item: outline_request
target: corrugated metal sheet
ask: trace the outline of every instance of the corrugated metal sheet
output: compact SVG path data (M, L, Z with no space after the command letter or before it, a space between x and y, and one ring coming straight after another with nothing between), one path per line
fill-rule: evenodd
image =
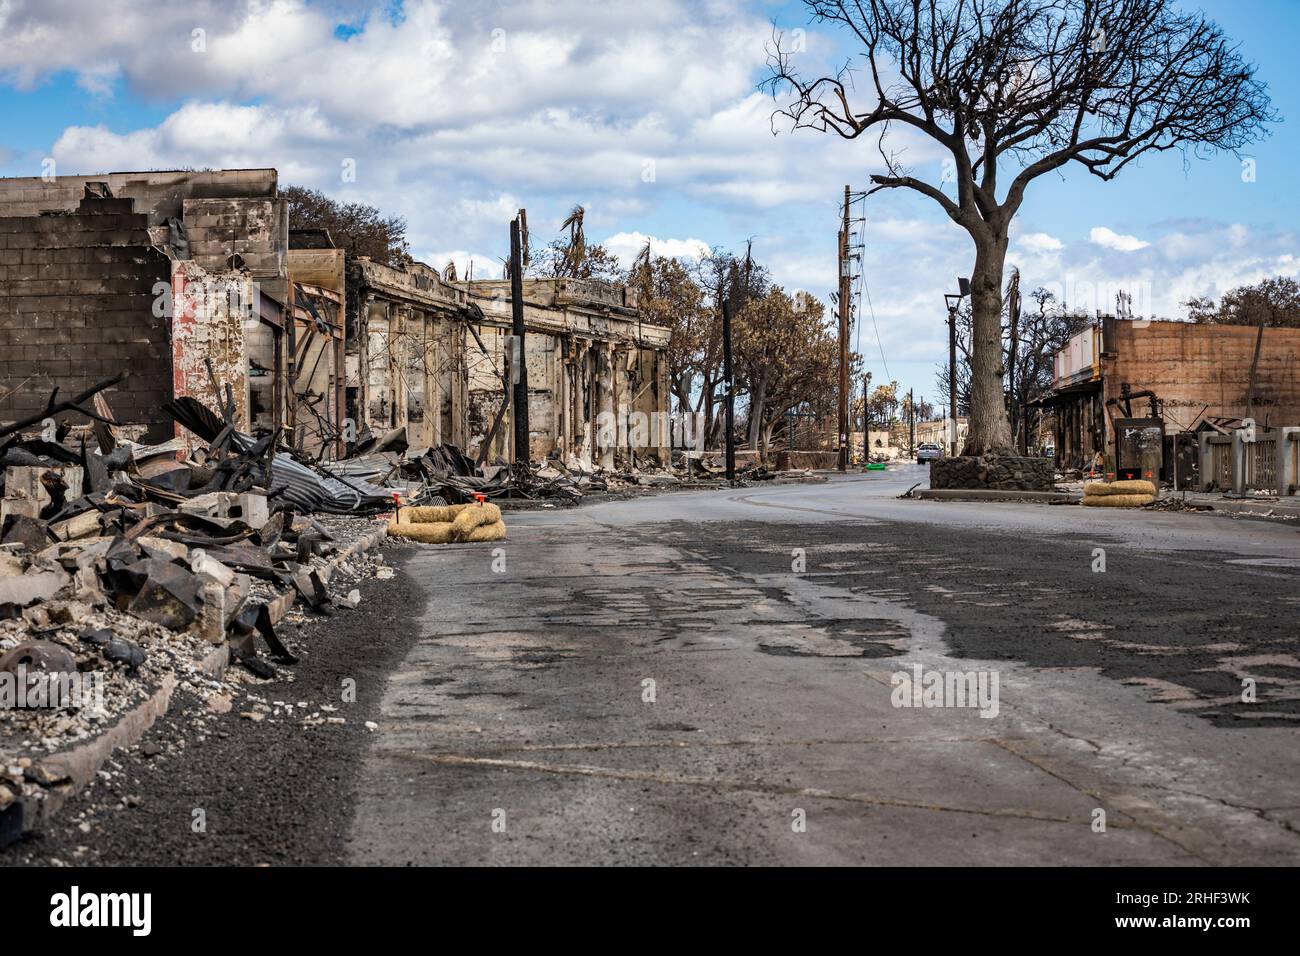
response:
M272 463L272 482L277 489L283 487L282 497L303 509L336 513L366 512L385 507L392 499L388 490L359 478L341 479L321 476L286 453L282 452L276 455Z

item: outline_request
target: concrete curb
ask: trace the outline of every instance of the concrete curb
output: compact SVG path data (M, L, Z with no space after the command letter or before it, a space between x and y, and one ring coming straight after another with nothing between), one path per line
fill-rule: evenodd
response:
M128 747L137 742L159 717L166 713L177 683L175 676L168 673L150 696L126 713L112 726L97 737L78 746L43 759L38 765L70 778L71 782L44 790L42 800L23 796L23 832L38 829L56 815L63 805L86 786L116 749Z
M1287 518L1300 519L1300 505L1293 505L1288 503L1223 500L1205 501L1189 499L1189 503L1198 506L1207 506L1216 512L1232 514L1250 515L1267 518Z
M777 477L759 482L754 482L753 485L760 486L764 484L821 484L829 482L829 475L818 473L805 476L793 477ZM839 475L839 471L832 474Z
M174 674L167 674L149 697L125 713L110 727L93 739L67 750L43 758L38 764L61 776L70 777L70 782L44 790L41 800L23 796L23 832L38 830L55 816L61 808L90 782L116 749L129 747L138 742L158 718L167 712L178 681ZM331 560L327 566L331 572L353 556L375 548L387 538L387 526L382 526L360 537ZM220 680L229 665L229 645L222 643L204 656L197 664L198 670L210 677ZM273 624L278 624L297 599L296 591L292 589L268 603Z
M511 499L502 498L493 499L492 503L497 504L503 513L545 509L548 503L554 508L570 507L569 503L563 503L541 499Z
M937 500L979 502L1035 501L1049 503L1079 503L1083 495L1073 492L1053 492L1009 491L982 489L927 489L917 492L917 497L926 500ZM1188 497L1188 504L1209 509L1213 512L1269 518L1281 518L1300 519L1300 503L1292 504L1288 502L1236 500L1232 499Z
M927 489L918 492L919 498L927 500L968 501L979 502L1001 502L1024 501L1051 503L1077 503L1083 496L1068 492L1014 491L987 489Z

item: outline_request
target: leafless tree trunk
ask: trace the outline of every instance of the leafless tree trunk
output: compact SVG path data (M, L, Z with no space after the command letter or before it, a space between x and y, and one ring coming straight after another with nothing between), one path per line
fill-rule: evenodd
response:
M1012 447L1012 435L1005 407L1002 338L1002 278L1007 246L1006 236L976 243L975 267L971 276L972 310L972 363L970 387L970 415L972 426L978 421L982 424L981 437L983 444L966 452L1004 451Z
M750 419L749 424L748 447L752 450L757 450L759 446L759 440L765 408L767 386L769 371L765 368L761 373L757 382L753 384L749 415Z

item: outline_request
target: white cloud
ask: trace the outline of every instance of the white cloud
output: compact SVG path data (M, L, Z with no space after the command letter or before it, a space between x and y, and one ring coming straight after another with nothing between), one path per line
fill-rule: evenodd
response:
M622 266L627 269L649 242L652 255L687 260L698 260L711 252L710 246L702 240L693 238L681 239L666 238L662 239L634 231L632 232L620 232L611 236L602 243L606 250L617 256Z
M0 76L32 84L60 70L94 70L82 78L116 94L192 97L151 129L116 129L107 124L66 128L51 152L64 173L137 168L275 166L283 183L316 187L340 199L366 201L407 219L413 249L490 249L504 246L505 225L519 207L527 207L534 240L545 244L575 202L588 208L588 232L634 232L642 218L691 201L728 229L711 241L732 242L751 234L756 209L790 217L833 205L843 182L863 183L880 160L866 144L808 132L771 134L772 100L753 89L766 61L770 24L758 9L734 1L591 4L580 0L522 0L507 8L462 0L407 2L396 17L375 5L346 40L334 35L335 10L294 0L247 0L235 4L200 3L179 14L168 6L151 18L124 0L103 0L97 18L113 25L104 31L85 30L65 0L0 0L7 25L21 23L25 41L0 49ZM937 162L934 152L900 128L897 143L911 162ZM344 161L355 160L355 183L339 177ZM194 29L204 29L202 52L194 50Z
M1032 254L1043 254L1061 251L1065 247L1061 240L1046 233L1036 232L1022 235L1017 240L1019 246Z
M970 242L967 233L946 217L938 219L890 217L879 218L869 217L865 227L865 238L868 243L895 243ZM917 207L922 209L929 200L917 200Z
M197 0L183 4L143 4L135 0L98 0L90 27L85 5L77 0L5 0L0 6L0 74L27 88L62 70L74 71L85 85L106 93L119 80L134 92L151 96L199 96L211 94L284 106L310 102L335 119L406 129L463 124L502 115L503 101L515 116L558 105L608 113L638 112L653 97L660 113L690 118L711 115L714 103L728 103L752 90L752 68L763 63L770 27L762 16L729 3L696 4L680 1L593 4L584 0L533 0L504 6L472 0L407 0L396 13L372 3L358 31L343 40L335 35L336 16L327 5L294 0Z
M1121 235L1106 227L1097 226L1091 230L1089 236L1090 241L1105 248L1122 252L1133 252L1146 248L1151 244L1131 235Z
M261 166L279 166L282 177L318 173L310 153L327 148L337 177L344 145L338 132L311 106L285 110L262 106L197 102L184 105L154 128L119 135L102 126L67 128L53 146L52 153L62 170L87 172L174 167L235 168Z
M463 250L429 252L423 255L416 254L417 259L443 272L449 263L454 262L458 278L462 280L471 277L478 279L500 279L504 274L503 264L498 260L484 254Z

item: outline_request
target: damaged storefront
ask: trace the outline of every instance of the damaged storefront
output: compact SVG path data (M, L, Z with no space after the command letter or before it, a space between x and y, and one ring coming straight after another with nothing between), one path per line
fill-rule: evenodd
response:
M129 437L153 444L176 438L188 447L192 439L161 410L169 399L190 395L216 406L233 403L235 424L247 432L287 430L292 446L317 457L333 453L341 427L343 260L343 251L291 249L286 202L279 198L276 170L251 170L148 172L0 180L0 232L7 236L0 254L0 342L9 357L0 369L0 420L18 419L39 408L52 389L74 394L115 373L130 373L114 396L114 419Z
M515 461L511 390L514 343L508 281L457 282L420 263L394 269L362 258L349 263L346 409L361 433L379 437L400 429L407 446L421 448L452 444L477 461ZM556 458L581 470L668 463L667 328L643 322L627 289L605 283L567 279L527 279L523 283L530 436L529 461Z
M667 347L670 329L642 321L631 289L598 281L567 279L525 279L523 289L531 460L554 458L582 470L668 466L671 443L668 403ZM509 366L513 353L508 281L476 281L466 284L478 334L467 352L469 387L469 446L481 455L485 443L488 457L512 457L513 428L509 427Z
M466 446L466 292L443 279L436 270L417 262L399 270L362 257L348 263L349 298L347 311L346 414L357 424L358 438L400 431L407 445L427 448L449 443L461 448Z
M1053 389L1034 403L1054 415L1056 457L1059 469L1112 474L1135 470L1140 476L1188 487L1198 484L1199 435L1225 436L1248 420L1265 430L1300 424L1300 329L1129 319L1102 316L1096 324L1075 335L1057 355Z

